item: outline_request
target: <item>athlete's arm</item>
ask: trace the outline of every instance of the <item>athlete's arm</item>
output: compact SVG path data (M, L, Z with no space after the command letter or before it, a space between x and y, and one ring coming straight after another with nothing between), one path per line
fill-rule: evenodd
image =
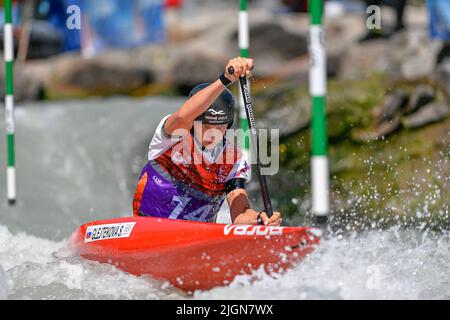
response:
M227 199L233 224L258 224L257 220L259 212L256 211L250 208L248 198L248 194L244 188L237 188L227 193ZM274 212L270 220L264 212L261 216L264 225L273 226L277 226L281 225L281 214L278 212Z
M217 80L204 89L194 95L183 104L181 108L172 114L166 121L164 126L165 132L171 135L175 130L180 129L189 130L192 128L194 120L204 112L207 110L207 109L223 91L225 87L220 80ZM253 59L248 59L239 57L229 61L225 69L225 75L230 81L234 82L242 75L251 75L251 70L253 67ZM228 69L231 65L235 70L234 74L232 75L228 73Z

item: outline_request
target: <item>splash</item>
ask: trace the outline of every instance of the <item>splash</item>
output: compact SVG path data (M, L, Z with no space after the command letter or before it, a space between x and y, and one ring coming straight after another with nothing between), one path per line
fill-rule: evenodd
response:
M148 277L137 277L121 271L111 265L88 261L78 257L72 257L65 246L65 242L55 242L22 233L12 234L5 226L0 226L0 298L5 299L180 299L183 295L164 282L154 280Z
M249 281L250 277L236 279L229 287L217 288L207 292L196 292L195 297L199 299L387 299L450 299L450 234L424 234L413 231L403 231L397 226L388 230L364 232L360 234L354 233L346 236L332 235L322 241L317 250L295 268L282 275L271 277L259 272L252 276L261 279L255 282Z

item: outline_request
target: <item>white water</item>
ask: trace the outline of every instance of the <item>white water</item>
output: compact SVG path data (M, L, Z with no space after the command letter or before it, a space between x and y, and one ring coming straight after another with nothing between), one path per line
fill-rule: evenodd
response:
M146 150L152 131L160 119L180 105L181 99L135 99L113 98L111 99L32 105L20 108L17 112L17 144L18 204L12 209L0 200L0 299L285 299L450 299L450 235L448 231L432 234L423 230L402 230L397 227L382 231L368 231L358 234L334 235L324 239L315 252L296 268L274 279L263 274L257 274L260 280L249 284L250 277L242 277L226 288L217 288L207 292L196 292L192 298L164 283L149 278L129 275L111 266L88 261L70 255L65 248L65 239L81 224L88 221L129 214L135 181L146 156ZM0 187L0 199L6 199L5 189ZM0 139L0 150L5 150L4 139ZM0 170L0 181L5 181L5 173ZM4 168L4 157L0 156L0 166ZM4 122L0 120L0 129L4 131Z
M165 283L146 277L137 277L123 272L109 265L96 263L73 257L60 257L65 252L64 243L51 241L24 234L11 234L5 226L0 228L0 299L184 299L188 298L203 299L450 299L450 234L441 235L436 238L430 235L423 235L413 232L402 232L394 228L386 231L373 231L365 234L343 238L336 236L322 242L315 252L296 268L283 275L272 278L260 272L255 274L261 278L251 284L248 276L237 278L230 287L217 288L204 292L196 292L192 298Z

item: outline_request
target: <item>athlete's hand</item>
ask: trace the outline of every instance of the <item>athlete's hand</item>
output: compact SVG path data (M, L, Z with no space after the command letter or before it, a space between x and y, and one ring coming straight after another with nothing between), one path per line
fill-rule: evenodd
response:
M228 63L225 69L225 75L229 80L234 82L238 80L240 76L245 76L249 77L253 76L251 71L253 68L254 64L254 60L249 58L236 57L236 58L231 59ZM228 70L230 66L234 68L234 73L231 75L228 71Z
M280 212L273 212L273 214L269 219L265 212L262 212L261 214L261 218L262 220L264 225L269 226L280 226L282 221L281 214Z

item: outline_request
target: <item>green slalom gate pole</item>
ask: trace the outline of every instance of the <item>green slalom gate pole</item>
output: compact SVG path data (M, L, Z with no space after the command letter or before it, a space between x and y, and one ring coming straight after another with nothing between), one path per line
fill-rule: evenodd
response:
M326 72L326 64L325 41L324 29L322 25L323 5L323 0L309 0L309 9L311 22L309 31L310 41L310 46L309 48L310 58L309 88L312 101L311 146L312 144L311 169L312 191L312 212L316 218L316 221L321 224L327 222L329 211L329 168L327 152L327 133L326 110L326 93L327 89Z
M240 52L240 56L245 58L249 58L249 30L248 19L247 4L247 0L240 0L239 22L238 35L238 40ZM250 139L248 129L249 129L247 119L245 107L242 90L238 82L239 100L239 110L240 126L244 133L243 139L244 143L242 150L243 155L246 161L250 164L251 163L250 154ZM251 172L249 172L250 178L251 176Z
M14 53L13 36L12 13L12 0L5 0L5 8L4 6L5 13L4 36L4 54L6 70L6 83L5 108L6 126L7 148L7 195L8 203L11 205L15 204L16 198L16 182L15 159L15 152L14 148L15 132L14 109L13 82L13 69Z

